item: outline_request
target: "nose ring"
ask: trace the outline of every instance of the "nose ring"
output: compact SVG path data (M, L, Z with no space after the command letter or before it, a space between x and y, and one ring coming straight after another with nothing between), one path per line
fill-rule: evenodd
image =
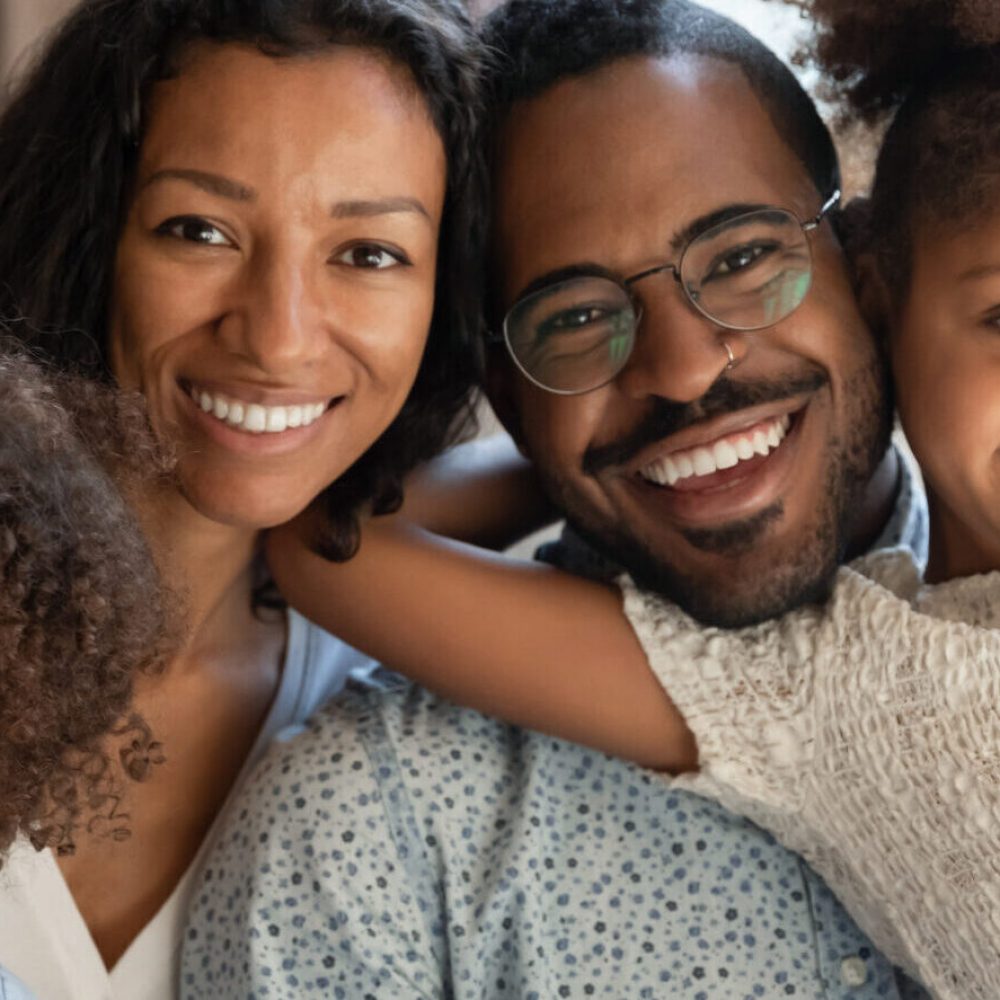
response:
M727 371L736 368L738 363L730 345L727 340L722 340L721 342L727 354L728 359L726 367Z

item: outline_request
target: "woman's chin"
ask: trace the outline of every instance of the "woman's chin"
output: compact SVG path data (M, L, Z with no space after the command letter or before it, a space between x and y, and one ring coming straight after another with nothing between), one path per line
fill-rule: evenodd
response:
M302 491L301 484L298 489L263 488L254 484L246 484L228 483L219 488L198 480L190 481L182 475L180 479L180 492L187 504L203 518L216 524L247 531L261 531L286 523L306 509L319 491L311 492Z

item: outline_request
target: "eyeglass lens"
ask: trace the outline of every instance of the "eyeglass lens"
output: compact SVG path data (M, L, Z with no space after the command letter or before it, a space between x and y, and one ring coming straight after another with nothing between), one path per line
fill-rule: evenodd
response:
M812 273L810 245L797 217L783 210L768 209L739 217L708 230L690 243L679 261L679 279L692 305L713 322L725 328L750 331L762 329L783 320L801 304L810 288ZM559 393L581 393L608 383L623 368L633 349L639 317L626 285L608 278L583 276L552 285L514 304L503 326L510 351L523 373L540 386Z

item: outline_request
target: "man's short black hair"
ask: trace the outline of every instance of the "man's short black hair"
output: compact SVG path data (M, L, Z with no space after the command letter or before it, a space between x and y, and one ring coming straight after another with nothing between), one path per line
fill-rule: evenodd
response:
M686 0L510 0L485 19L482 35L496 55L487 96L494 121L501 122L512 103L537 97L564 78L586 74L623 58L638 56L663 57L691 54L721 59L739 66L770 117L779 134L804 165L818 192L825 198L841 185L835 145L813 102L788 67L757 38L729 19Z

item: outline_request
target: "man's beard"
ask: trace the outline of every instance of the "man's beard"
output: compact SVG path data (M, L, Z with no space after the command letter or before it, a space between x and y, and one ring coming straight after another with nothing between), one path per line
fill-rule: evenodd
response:
M882 356L857 372L845 386L846 398L852 402L846 438L831 440L823 504L812 527L803 525L803 537L790 556L747 581L723 579L707 570L701 576L678 569L622 524L598 523L583 512L566 486L542 474L546 487L575 530L605 557L628 571L639 586L665 596L703 624L726 628L742 627L773 618L801 605L825 600L836 568L842 561L869 482L888 448L892 423L891 386ZM721 379L698 402L680 405L661 399L646 420L627 439L586 452L583 461L584 472L590 476L607 466L624 463L646 446L711 417L818 390L827 383L826 377L818 373L801 379L747 383ZM751 517L717 528L679 530L680 536L695 550L735 560L767 544L767 530L784 515L780 500Z

